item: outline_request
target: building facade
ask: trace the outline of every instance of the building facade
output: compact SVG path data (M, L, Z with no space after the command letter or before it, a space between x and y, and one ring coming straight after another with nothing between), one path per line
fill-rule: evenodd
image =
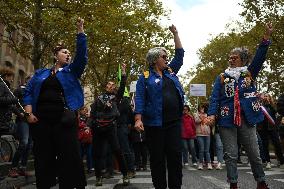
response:
M7 39L7 37L12 35L13 38L20 38L22 37L17 30L12 33L8 33L5 29L4 25L0 23L0 67L8 67L14 70L15 75L14 80L12 87L14 89L19 85L24 82L25 78L30 75L34 73L34 67L29 59L24 59L21 55L16 53L13 49L9 47L8 43L5 43L4 39Z

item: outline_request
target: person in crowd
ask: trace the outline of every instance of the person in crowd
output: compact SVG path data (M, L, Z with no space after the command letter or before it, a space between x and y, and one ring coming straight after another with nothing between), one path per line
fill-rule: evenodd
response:
M282 94L278 97L277 101L277 105L276 103L277 107L277 112L279 115L279 133L282 145L283 152L284 150L284 94Z
M276 106L274 100L270 94L264 92L262 102L263 100L263 106L261 107L264 112L264 119L262 122L258 123L258 133L261 139L262 143L262 147L264 158L262 163L266 163L266 167L267 169L271 169L271 164L269 150L269 140L270 138L274 147L275 153L280 163L280 167L284 169L284 159L282 150L279 138L278 127L276 117Z
M147 169L147 156L148 158L147 146L145 138L145 131L137 131L134 127L134 107L132 104L132 115L133 113L132 119L133 123L132 121L133 128L132 126L130 133L130 137L134 152L135 156L135 170L138 171L142 171L140 170L146 171Z
M122 63L122 76L119 88L120 89L116 90L116 84L112 81L107 82L104 93L98 96L94 102L91 106L91 110L90 115L93 122L92 127L94 131L93 144L94 148L95 164L96 186L102 186L102 171L103 167L104 159L103 159L106 153L106 149L108 142L112 151L115 155L118 160L120 169L123 176L123 184L128 185L130 181L127 175L128 170L127 165L119 144L117 132L117 120L120 114L118 108L118 102L120 102L123 96L125 88L126 78L126 65Z
M16 134L19 141L19 145L16 152L15 153L12 162L12 167L9 171L8 176L14 178L18 177L19 176L30 176L30 173L26 171L27 161L28 161L28 157L32 148L32 138L30 134L29 127L29 125L23 116L17 116L16 120L17 128ZM20 103L22 104L24 92L27 83L30 79L31 77L29 76L25 78L25 83L21 85L14 91L14 95L18 98ZM19 164L20 160L21 162L19 166Z
M184 93L181 84L176 76L183 63L184 51L176 27L173 25L168 28L174 36L175 50L175 54L173 59L168 65L168 57L167 50L162 47L156 47L149 50L146 56L146 60L149 66L149 70L145 72L139 78L136 86L135 109L135 128L140 131L145 129L146 138L150 155L150 165L153 184L155 188L164 189L168 187L171 189L175 188L176 189L181 188L182 182L182 151L181 128L181 122L183 106L183 97ZM166 170L168 170L168 183L166 177L167 173Z
M38 189L46 189L56 185L56 178L58 176L59 188L70 189L77 188L85 188L86 182L82 160L80 156L79 147L78 135L77 131L78 127L78 121L76 111L84 105L84 95L79 80L84 71L87 61L87 38L83 28L84 19L78 18L77 23L77 43L76 54L71 64L71 55L68 49L61 44L54 48L54 66L51 68L43 68L36 71L26 87L23 102L25 106L25 114L30 126L34 145L33 149L36 181L36 185Z
M124 92L124 96L118 104L118 107L120 114L119 118L118 116L117 124L118 128L117 131L119 143L122 151L126 160L128 168L128 177L131 178L135 177L135 173L134 162L135 161L134 156L131 145L130 146L129 135L130 131L129 126L133 121L130 120L133 118L132 113L132 109L131 109L129 93L128 92Z
M207 108L208 108L205 104L198 106L198 111L194 116L196 128L196 133L199 151L199 159L198 170L202 170L203 168L203 163L205 162L208 170L212 170L213 169L212 167L210 155L209 151L210 145L210 126L205 122L207 117Z
M78 117L79 121L78 128L78 132L80 144L81 157L83 160L84 156L85 155L86 155L87 165L87 172L90 173L94 171L93 162L93 157L92 136L92 132L89 126L87 125L89 116L88 115L88 108L85 106L83 106L83 107L79 109L79 113Z
M15 113L19 116L23 117L23 114L21 114L20 110L17 109L16 106L18 102L18 99L11 94L10 85L12 84L14 77L14 71L9 68L1 68L0 71L0 122L0 137L3 135L12 134L11 131L15 126L13 122L12 121L12 114ZM3 173L0 172L0 180L2 180L5 178L3 174Z
M221 170L224 163L223 154L224 156L223 151L223 144L221 140L219 128L220 127L216 124L215 123L213 136L215 140L215 145L213 146L215 146L217 161L216 170Z
M190 112L190 108L188 105L184 105L183 107L182 126L182 131L183 149L183 162L185 166L188 166L189 165L188 160L188 154L190 151L192 158L192 164L193 166L197 166L197 161L194 143L194 139L196 138L196 132L195 121L193 116Z
M210 104L208 112L209 117L207 119L208 124L214 124L216 118L219 126L221 138L223 143L224 151L224 155L227 171L227 179L230 184L230 188L238 188L237 184L238 180L237 164L238 154L238 146L237 141L239 137L241 143L244 147L249 159L254 177L257 182L257 189L266 189L268 187L265 181L265 173L264 173L257 143L256 132L256 124L263 120L263 115L260 109L260 103L256 92L255 81L258 74L261 69L267 53L270 42L269 38L272 32L272 25L267 23L265 34L261 42L251 63L250 62L250 55L247 49L243 47L234 49L230 52L229 59L229 67L221 74L216 78L210 100Z

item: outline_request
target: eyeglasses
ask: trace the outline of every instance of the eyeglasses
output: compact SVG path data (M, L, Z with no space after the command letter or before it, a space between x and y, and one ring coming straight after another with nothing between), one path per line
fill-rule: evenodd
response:
M239 56L235 55L236 56L231 56L227 59L230 61L231 59L231 61L235 61L235 60L239 59Z
M167 55L163 55L159 57L163 58L165 61L168 61L168 59Z

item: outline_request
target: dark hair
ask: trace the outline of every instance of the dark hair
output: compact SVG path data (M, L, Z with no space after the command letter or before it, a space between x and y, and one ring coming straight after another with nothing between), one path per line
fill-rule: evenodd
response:
M14 76L14 72L11 68L3 67L4 68L0 68L0 73L1 77L12 76Z
M189 110L187 111L190 111L190 107L189 106L185 104L184 107L185 107Z
M53 53L55 57L56 56L58 52L62 49L66 49L66 46L62 43L58 43L57 46L53 49ZM57 61L54 57L54 63Z
M200 109L203 108L204 108L204 112L207 113L208 109L208 103L202 103L204 104L200 104L198 107L198 111L202 110Z

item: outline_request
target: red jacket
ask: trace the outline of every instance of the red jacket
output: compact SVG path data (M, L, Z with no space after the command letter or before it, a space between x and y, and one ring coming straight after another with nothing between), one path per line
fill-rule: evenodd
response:
M196 134L195 121L193 117L194 116L192 116L188 114L183 114L182 119L182 138L185 139L191 139L196 138Z

